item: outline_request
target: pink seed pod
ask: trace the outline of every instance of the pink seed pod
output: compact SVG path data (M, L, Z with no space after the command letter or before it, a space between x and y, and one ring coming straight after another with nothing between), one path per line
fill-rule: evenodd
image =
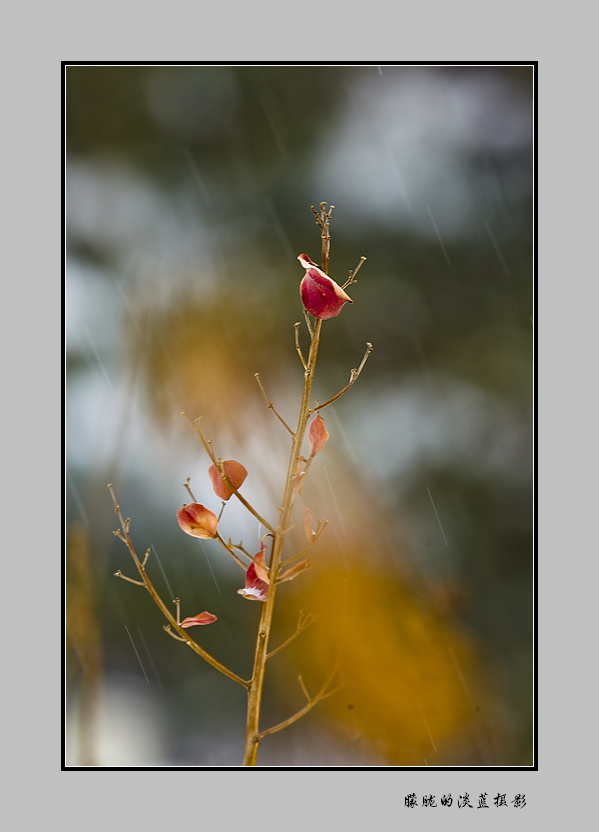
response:
M199 625L206 625L212 623L217 620L217 617L207 611L205 611L195 616L186 618L179 624L183 628Z
M185 504L177 513L177 519L183 531L192 536L204 539L210 539L216 537L217 527L218 521L216 516L213 512L202 505L197 503Z
M235 489L239 489L247 476L247 471L242 464L234 460L225 460L222 465L225 474L228 480ZM223 501L228 501L234 492L227 483L216 465L212 464L209 469L209 475L215 492Z
M265 564L265 555L266 545L262 540L261 550L254 558L254 560L247 569L245 587L236 591L241 595L250 600L266 601L268 594L269 579Z
M329 437L324 421L318 413L317 415L311 423L308 432L310 447L310 456L313 457L322 450Z
M300 285L300 294L304 308L315 317L324 320L337 316L346 302L353 303L353 301L338 284L334 281L305 254L300 254L297 259L307 271Z

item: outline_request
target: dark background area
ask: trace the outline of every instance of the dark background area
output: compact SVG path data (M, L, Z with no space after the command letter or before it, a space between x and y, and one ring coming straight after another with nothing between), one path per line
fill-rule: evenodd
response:
M244 747L245 693L163 632L161 615L145 591L114 577L117 568L134 578L132 558L112 533L117 527L107 484L112 482L140 554L150 547L149 569L166 602L180 595L184 617L209 609L219 622L193 632L200 644L242 676L249 677L259 608L236 594L244 575L215 544L186 537L175 522L188 476L199 501L218 511L201 442L179 415L200 416L219 457L240 459L250 472L243 493L272 519L281 500L288 449L287 435L266 406L254 379L256 371L284 419L295 421L303 372L294 345L293 323L301 319L299 252L320 260L320 239L310 205L333 204L330 274L341 284L362 256L368 257L350 293L355 303L325 325L314 393L322 402L344 386L370 340L375 348L354 388L323 413L331 439L314 464L302 499L316 519L330 519L307 574L280 589L273 642L280 643L293 631L300 609L320 619L270 664L263 723L274 724L304 704L298 674L314 693L337 657L343 654L342 689L291 728L264 741L259 757L261 765L531 766L533 739L533 70L531 66L299 66L71 65L66 68L66 216L67 756L70 765L240 765ZM222 516L227 536L259 548L260 529L232 503Z

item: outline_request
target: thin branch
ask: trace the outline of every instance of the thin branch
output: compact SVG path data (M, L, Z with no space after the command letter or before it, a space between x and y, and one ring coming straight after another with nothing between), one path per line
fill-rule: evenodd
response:
M111 483L108 486L113 502L115 510L121 524L122 534L118 535L128 548L143 582L141 585L147 589L154 601L168 621L171 627L175 629L179 637L183 641L195 652L216 669L229 678L247 688L250 688L251 680L244 680L218 661L193 640L180 625L162 600L147 574L144 566L140 561L129 534L130 518L124 520ZM117 575L133 583L139 583L121 574Z
M242 541L239 542L241 543L236 544L232 544L230 538L229 539L228 543L234 548L239 550L251 560L253 557L244 547Z
M300 614L295 632L280 645L266 655L266 659L269 659L283 649L302 633L305 629L318 620L318 616L311 613L304 617L302 611Z
M188 640L174 633L171 629L170 625L166 624L168 625L163 625L163 628L167 634L168 634L173 638L178 641L186 642Z
M248 567L239 557L233 550L236 548L240 548L242 547L234 547L230 542L230 540L228 544L222 537L217 530L216 538L227 551L236 563L245 571L247 571ZM247 556L251 558L250 554ZM240 551L244 551L242 548Z
M333 679L339 665L335 665L333 670L316 696L311 700L304 686L300 675L300 683L308 699L306 706L287 719L280 723L259 733L259 740L263 739L264 737L282 730L300 719L310 711L320 701L332 695L342 688L342 684L330 691L327 690Z
M307 370L307 365L303 355L299 341L299 327L301 326L301 322L297 322L294 324L295 334L295 343L297 351L305 371Z
M311 698L306 688L304 683L302 674L299 674L298 679L303 691L307 701L309 703L311 702Z
M304 315L310 336L311 340L312 341L314 337L314 334L310 320L309 314L304 308ZM308 368L306 364L305 366L305 370L307 373Z
M259 373L255 373L254 375L267 403L268 408L272 410L272 411L292 436L294 435L294 432L276 410L273 404L269 399L259 377Z
M212 440L207 440L202 431L199 425L201 417L198 418L192 423L188 418L184 411L181 415L190 426L199 436L209 457L219 470L225 481L237 498L253 516L273 534L276 530L264 519L238 491L226 476L212 448Z
M326 407L338 399L348 391L353 385L359 376L369 356L373 349L373 345L367 341L367 348L361 363L357 369L352 369L350 375L350 380L348 384L334 396L322 404L320 404L310 410L310 414L314 413Z
M191 497L193 502L197 504L197 501L191 490L189 483L191 478L189 476L186 481L183 485L187 490Z
M143 587L146 584L142 581L140 581L130 578L123 574L121 570L118 570L114 575L124 580L129 582Z
M357 273L367 258L362 256L358 265L354 270L350 271L348 279L342 287L342 290L346 288L350 285L357 282L356 277L355 277Z
M285 560L281 560L281 566L292 562L303 556L307 552L312 548L330 521L329 520L325 520L322 525L318 525L316 532L313 533L313 537L311 542L305 548L295 555Z

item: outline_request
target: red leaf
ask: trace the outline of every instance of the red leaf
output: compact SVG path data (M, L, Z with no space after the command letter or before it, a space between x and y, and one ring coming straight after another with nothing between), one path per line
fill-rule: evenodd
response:
M206 611L205 611L193 617L189 617L183 620L180 625L183 628L187 628L192 626L209 624L214 622L218 619L216 616Z
M188 505L184 505L177 513L178 522L181 527L187 534L204 539L209 539L216 536L217 527L218 521L216 516L213 512L202 505L197 503L193 503Z
M209 473L215 493L222 499L226 501L231 497L235 490L239 489L247 476L247 471L242 464L234 460L225 460L222 465L225 476L233 487L233 490L223 477L218 467L214 463L209 467Z

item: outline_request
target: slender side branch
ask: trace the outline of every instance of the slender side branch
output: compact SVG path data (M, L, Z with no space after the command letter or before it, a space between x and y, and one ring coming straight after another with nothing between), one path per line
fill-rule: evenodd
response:
M215 536L219 543L226 549L229 554L238 565L241 566L244 571L247 571L247 567L244 563L234 551L233 545L227 543L217 531L216 536Z
M298 680L306 698L307 702L311 702L311 698L303 680L303 675L299 673Z
M270 652L266 654L266 659L269 659L288 645L305 630L305 629L318 620L318 616L312 613L311 613L304 617L302 612L300 612L300 616L298 622L295 632L280 645Z
M254 375L267 403L268 408L271 409L274 414L284 426L293 437L294 432L276 410L273 404L269 399L259 377L259 373L255 373Z
M212 441L206 439L199 425L201 417L198 418L192 423L188 418L184 411L181 415L190 426L199 436L203 444L205 449L213 463L217 466L225 481L237 498L254 517L272 533L276 531L238 491L238 490L227 478L212 448Z
M311 341L314 339L314 332L311 323L309 314L304 308L304 315L308 330L310 335ZM306 363L304 368L307 373L308 367Z
M148 576L144 565L140 561L129 534L130 520L123 517L111 484L107 485L111 494L115 510L121 524L122 534L117 534L127 547L142 579L141 585L147 589L154 601L171 625L176 631L180 639L184 642L207 662L224 675L248 689L252 681L244 680L219 662L192 639L180 625L162 600ZM121 574L117 573L120 577L133 583L139 583Z
M294 324L295 334L295 346L305 371L307 370L307 366L299 341L299 327L301 326L301 322L297 322Z
M284 721L272 727L260 732L259 736L260 740L269 735L282 730L300 719L312 709L319 702L342 689L343 685L339 685L335 688L329 691L328 689L339 667L336 664L333 670L318 693L314 698L310 698L306 689L300 675L300 684L304 692L308 699L306 706Z
M118 570L114 575L128 582L141 586L145 586L145 583L142 581L138 581L127 576L123 574L121 570Z
M168 625L163 625L163 628L167 634L177 641L186 642L186 639L176 634L171 630L170 625L166 624Z
M317 528L316 532L313 533L313 538L309 545L295 555L285 560L281 560L281 565L285 565L294 561L301 557L312 548L330 521L329 520L325 520L322 525Z
M334 396L322 404L320 404L310 410L311 414L320 410L326 407L338 399L348 391L353 385L359 376L369 356L373 349L373 345L369 342L367 342L367 348L361 363L357 369L352 369L350 375L350 380L348 384Z
M342 287L342 290L346 288L350 285L357 282L356 277L355 277L357 273L367 258L362 256L358 265L354 270L350 271L348 279Z
M184 486L190 495L193 502L196 503L197 501L192 491L191 492L190 482L190 478L189 476L184 484Z
M230 540L227 543L217 531L215 538L227 551L235 561L243 570L247 572L248 566L235 554L234 550L237 549L243 553L251 562L255 562L256 556L251 555L241 544L232 544Z

